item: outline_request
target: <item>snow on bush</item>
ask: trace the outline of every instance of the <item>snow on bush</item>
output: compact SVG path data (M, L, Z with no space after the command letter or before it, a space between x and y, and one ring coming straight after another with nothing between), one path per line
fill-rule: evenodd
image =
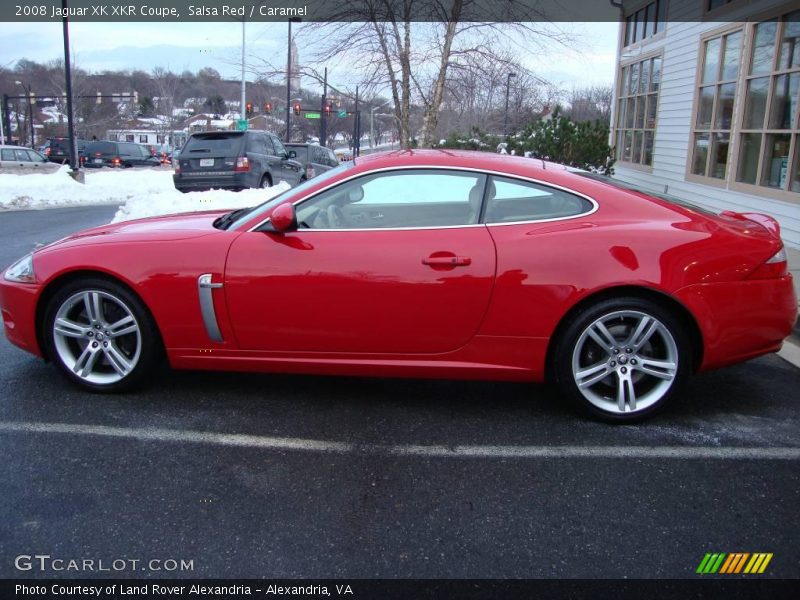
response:
M112 222L165 214L221 209L231 209L256 205L288 189L288 184L281 183L269 189L254 189L237 192L214 190L184 194L174 188L171 169L163 168L118 170L114 169L86 170L85 184L78 183L68 175L69 168L65 166L53 173L18 174L0 174L0 211L95 205L118 205L119 209Z

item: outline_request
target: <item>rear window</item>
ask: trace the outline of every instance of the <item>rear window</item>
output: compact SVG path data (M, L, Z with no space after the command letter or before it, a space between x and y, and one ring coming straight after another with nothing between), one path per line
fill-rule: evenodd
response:
M116 154L116 144L109 142L93 142L86 147L86 154L94 154L109 155Z
M708 215L716 215L717 213L699 206L693 203L671 195L646 190L638 186L602 175L588 172L577 172L578 175L604 183L624 191L630 191L639 194L656 198L681 207Z
M237 154L241 146L244 137L242 133L232 132L230 133L196 134L189 138L185 146L181 151L183 153L226 153Z
M53 139L50 144L51 151L61 151L65 152L69 150L69 139Z

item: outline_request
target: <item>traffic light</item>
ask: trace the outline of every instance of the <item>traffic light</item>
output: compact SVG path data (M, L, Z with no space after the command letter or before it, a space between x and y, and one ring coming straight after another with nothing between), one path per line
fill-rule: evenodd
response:
M250 117L253 113L253 104L249 102L245 104L246 110L246 116Z
M300 115L301 111L301 107L300 103L295 103L294 106L294 114L296 115Z
M332 105L329 103L327 103L324 108L324 109L326 116L330 116L330 115L332 111Z
M272 104L268 102L264 104L264 112L267 114L271 114L272 110Z

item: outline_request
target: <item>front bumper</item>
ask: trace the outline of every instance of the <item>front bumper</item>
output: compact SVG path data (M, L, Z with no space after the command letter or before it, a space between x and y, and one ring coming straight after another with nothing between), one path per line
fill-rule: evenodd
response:
M0 278L0 314L2 314L4 331L8 340L15 345L37 356L43 356L36 334L36 308L40 286L35 284L26 284L10 282Z
M791 274L781 278L692 285L681 289L674 295L694 314L703 338L704 354L699 370L703 371L732 364L781 349L782 342L791 334L799 313Z

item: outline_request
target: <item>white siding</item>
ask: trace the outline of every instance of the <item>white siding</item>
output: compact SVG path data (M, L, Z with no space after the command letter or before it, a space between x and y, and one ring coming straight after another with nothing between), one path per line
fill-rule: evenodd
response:
M615 164L615 176L622 180L638 184L647 189L671 194L716 210L762 212L775 217L781 224L783 239L788 245L800 250L800 193L797 202L781 201L719 187L686 181L686 164L688 159L696 79L700 47L700 36L725 24L717 22L674 22L675 18L694 18L694 12L703 4L694 0L674 0L670 4L669 17L664 36L633 50L623 51L619 60L624 61L659 50L663 50L662 77L656 126L652 172L627 167L622 163ZM760 8L778 5L782 2L762 2ZM738 86L736 102L741 102L742 86ZM730 12L731 21L739 20L741 16ZM746 2L741 10L747 10Z

